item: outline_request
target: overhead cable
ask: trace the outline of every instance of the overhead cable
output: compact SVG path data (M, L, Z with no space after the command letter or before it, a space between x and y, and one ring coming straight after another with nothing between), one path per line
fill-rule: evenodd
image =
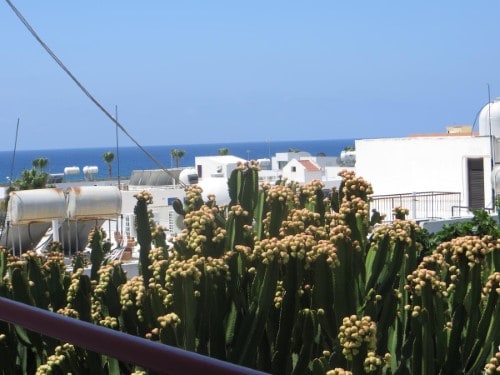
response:
M16 15L33 36L52 58L74 82L87 97L111 120L141 151L161 169L180 184L181 186L186 187L186 185L172 174L161 162L148 151L127 131L123 125L104 108L99 102L83 85L71 72L39 36L20 12L12 3L10 0L6 0L7 3Z

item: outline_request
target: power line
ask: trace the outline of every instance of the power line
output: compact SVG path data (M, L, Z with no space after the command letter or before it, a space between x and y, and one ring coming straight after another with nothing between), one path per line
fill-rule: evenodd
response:
M55 54L39 36L20 12L12 3L10 0L6 0L7 3L16 15L32 35L53 59L74 82L80 89L103 113L147 156L151 160L162 170L175 180L177 179L173 174L169 172L165 166L155 157L144 148L118 121L118 119L112 116L99 102L83 85L71 72ZM186 187L186 184L179 180L177 181L181 186Z
M17 147L18 136L19 128L19 119L18 117L17 121L15 138L13 154L11 162L10 174L9 177L9 188L13 187L12 186L13 173L15 160L16 153Z

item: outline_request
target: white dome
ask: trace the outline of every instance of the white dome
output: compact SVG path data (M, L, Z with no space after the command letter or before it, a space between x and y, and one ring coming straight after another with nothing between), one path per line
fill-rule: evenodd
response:
M227 179L223 178L205 178L199 181L198 185L203 189L202 196L205 201L208 200L208 195L213 194L218 205L227 205L230 201L228 189Z
M487 104L480 110L478 122L479 124L479 134L482 136L492 135L496 137L500 137L500 98L495 98L492 102ZM491 129L489 128L491 124Z
M187 185L191 185L194 177L197 177L194 179L198 180L196 179L198 178L196 169L192 168L186 168L181 171L179 175L179 180L183 183Z

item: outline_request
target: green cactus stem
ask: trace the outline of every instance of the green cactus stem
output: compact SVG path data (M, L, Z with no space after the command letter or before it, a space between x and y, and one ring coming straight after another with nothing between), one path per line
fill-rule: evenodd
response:
M152 244L152 239L150 217L148 210L148 205L152 203L152 195L144 190L143 192L136 194L137 203L134 209L134 212L136 216L136 222L137 240L140 246L139 261L139 269L146 287L149 282L149 280L152 276L152 272L149 268L150 265L149 254Z
M276 284L278 279L279 269L278 259L274 258L269 260L267 264L258 268L253 287L254 291L248 314L244 319L232 354L233 361L244 366L255 366L255 356L259 342L260 342L264 333L265 325L269 311L271 307L276 288Z
M91 249L90 258L92 266L91 267L91 275L90 273L91 280L98 280L99 274L99 270L101 266L104 259L104 254L105 250L103 248L103 241L105 237L105 233L98 227L94 227L91 231L89 235L89 242L88 246Z

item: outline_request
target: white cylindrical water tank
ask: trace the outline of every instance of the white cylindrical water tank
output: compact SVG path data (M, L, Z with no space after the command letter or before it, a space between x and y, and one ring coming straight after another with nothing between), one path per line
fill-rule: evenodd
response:
M40 189L16 191L11 192L8 207L10 218L12 224L18 224L34 222L50 222L54 219L65 219L66 205L64 190L57 188L48 188L46 189Z
M354 150L343 150L342 152L341 150L340 157L341 161L346 162L355 162L356 158L356 151Z
M121 214L122 200L121 193L117 186L81 186L68 188L67 193L67 217L71 219L89 219L112 218Z
M83 169L83 173L86 174L97 174L98 172L98 167L96 166L84 166Z
M261 159L257 159L257 161L262 169L270 169L271 165L271 159L267 158L259 158Z
M197 170L193 168L185 168L180 172L179 176L179 180L183 183L187 185L190 185L198 182L198 177Z
M77 166L73 166L71 167L65 167L64 170L64 174L67 175L76 175L80 173L80 168Z
M479 135L484 136L492 135L496 137L500 137L500 98L495 98L492 102L485 105L481 110L479 114L478 122L479 126Z
M227 182L227 180L223 178L206 178L199 181L198 184L203 190L202 197L205 201L208 200L208 195L215 195L216 202L220 205L225 205L229 204L230 200Z

